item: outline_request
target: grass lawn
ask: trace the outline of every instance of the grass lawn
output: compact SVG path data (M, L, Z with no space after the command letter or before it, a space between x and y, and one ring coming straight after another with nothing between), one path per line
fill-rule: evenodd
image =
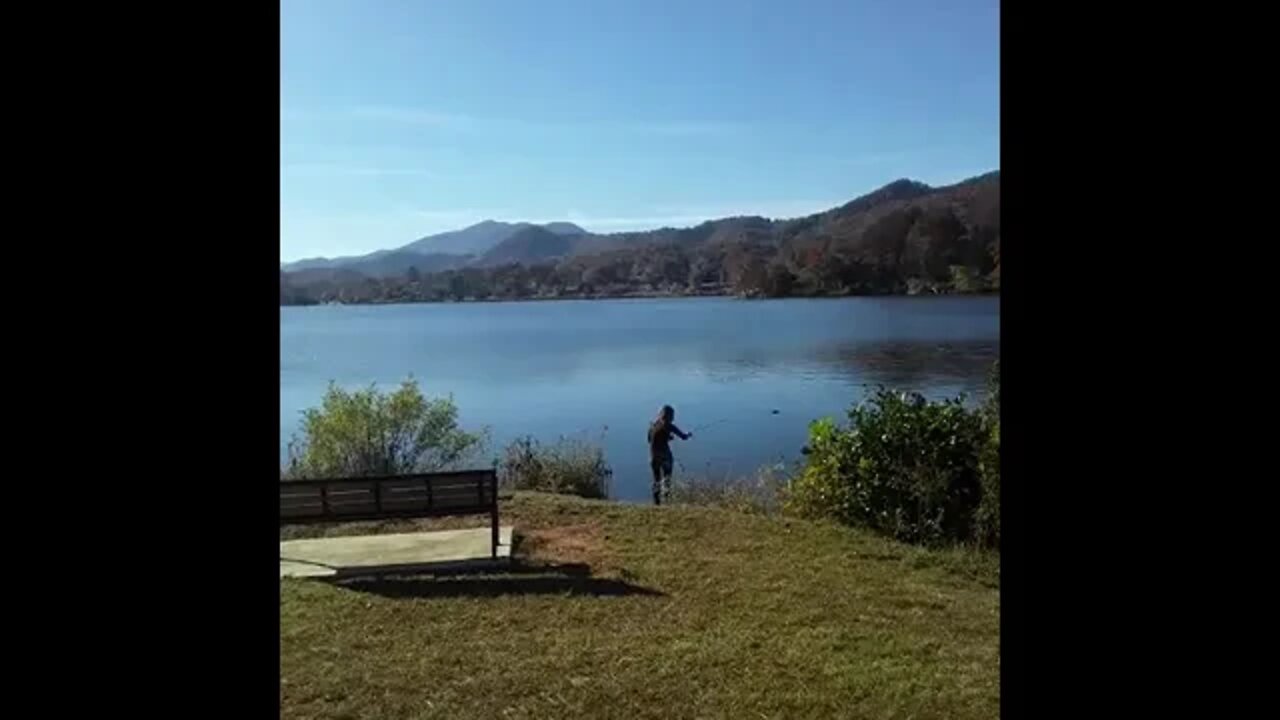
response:
M828 717L997 718L999 710L999 556L958 551L925 551L838 526L685 506L655 508L520 492L502 507L502 522L516 526L516 572L449 578L389 578L341 583L281 580L281 715L286 718L785 718ZM332 528L288 528L281 538L460 525L457 522L402 522Z

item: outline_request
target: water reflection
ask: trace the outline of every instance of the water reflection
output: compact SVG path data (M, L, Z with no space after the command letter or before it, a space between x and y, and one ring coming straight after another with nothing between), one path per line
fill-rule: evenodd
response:
M647 497L647 424L661 403L676 404L680 420L707 430L677 449L677 459L689 469L705 473L750 472L762 465L793 460L805 441L808 421L826 416L839 418L873 386L880 385L941 397L965 392L980 400L990 367L999 355L999 305L991 298L856 298L840 300L749 303L730 300L612 301L358 308L287 308L281 311L281 456L303 408L316 405L331 379L348 388L375 381L387 388L412 373L428 395L453 395L465 427L490 429L494 448L527 433L545 441L586 428L610 428L601 440L615 472L613 493L624 500Z
M999 342L980 340L942 343L931 342L835 343L818 351L815 355L817 360L846 374L848 378L862 384L925 392L940 386L958 386L971 395L979 395L985 392L985 381L990 368L999 357Z

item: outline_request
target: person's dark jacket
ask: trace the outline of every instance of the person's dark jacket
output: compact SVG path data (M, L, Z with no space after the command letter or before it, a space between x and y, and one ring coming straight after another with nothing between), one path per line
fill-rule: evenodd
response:
M648 440L650 447L651 457L664 457L671 454L669 443L673 435L677 436L686 441L689 435L678 428L675 424L660 419L653 422L648 430Z

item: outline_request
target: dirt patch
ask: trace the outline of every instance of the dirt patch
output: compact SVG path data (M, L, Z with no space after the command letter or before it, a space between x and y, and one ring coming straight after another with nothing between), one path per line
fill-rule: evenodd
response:
M593 574L613 566L606 545L606 535L598 523L589 523L549 528L529 529L521 533L519 555L533 561L561 564L586 564L592 568Z

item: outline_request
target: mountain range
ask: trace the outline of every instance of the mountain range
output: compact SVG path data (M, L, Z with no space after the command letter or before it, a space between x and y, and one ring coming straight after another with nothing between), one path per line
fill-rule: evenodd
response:
M1000 174L998 170L948 186L936 187L902 178L838 207L792 220L745 216L709 220L692 227L605 234L592 233L568 221L542 224L488 220L463 229L422 237L401 247L350 257L308 259L281 265L282 282L292 288L320 282L331 288L371 279L379 281L454 271L495 273L502 267L553 265L567 272L625 261L630 284L654 277L650 259L672 252L697 267L719 264L721 277L738 276L745 252L785 266L816 289L829 283L819 271L852 273L842 287L904 288L911 277L933 282L947 282L953 267L966 267L999 285ZM873 274L874 280L853 280L859 272Z
M484 258L485 254L514 237L513 248L526 247L532 254L529 259L539 256L542 244L555 243L558 238L567 239L588 234L586 230L572 223L556 222L541 225L525 222L512 223L486 220L466 228L423 237L398 248L379 250L365 255L330 258L311 258L283 264L281 269L286 272L325 270L349 270L373 277L384 277L403 273L413 266L421 272L433 272L460 267L470 264L485 265L494 264L498 258L512 256L512 250L503 250L494 258Z

